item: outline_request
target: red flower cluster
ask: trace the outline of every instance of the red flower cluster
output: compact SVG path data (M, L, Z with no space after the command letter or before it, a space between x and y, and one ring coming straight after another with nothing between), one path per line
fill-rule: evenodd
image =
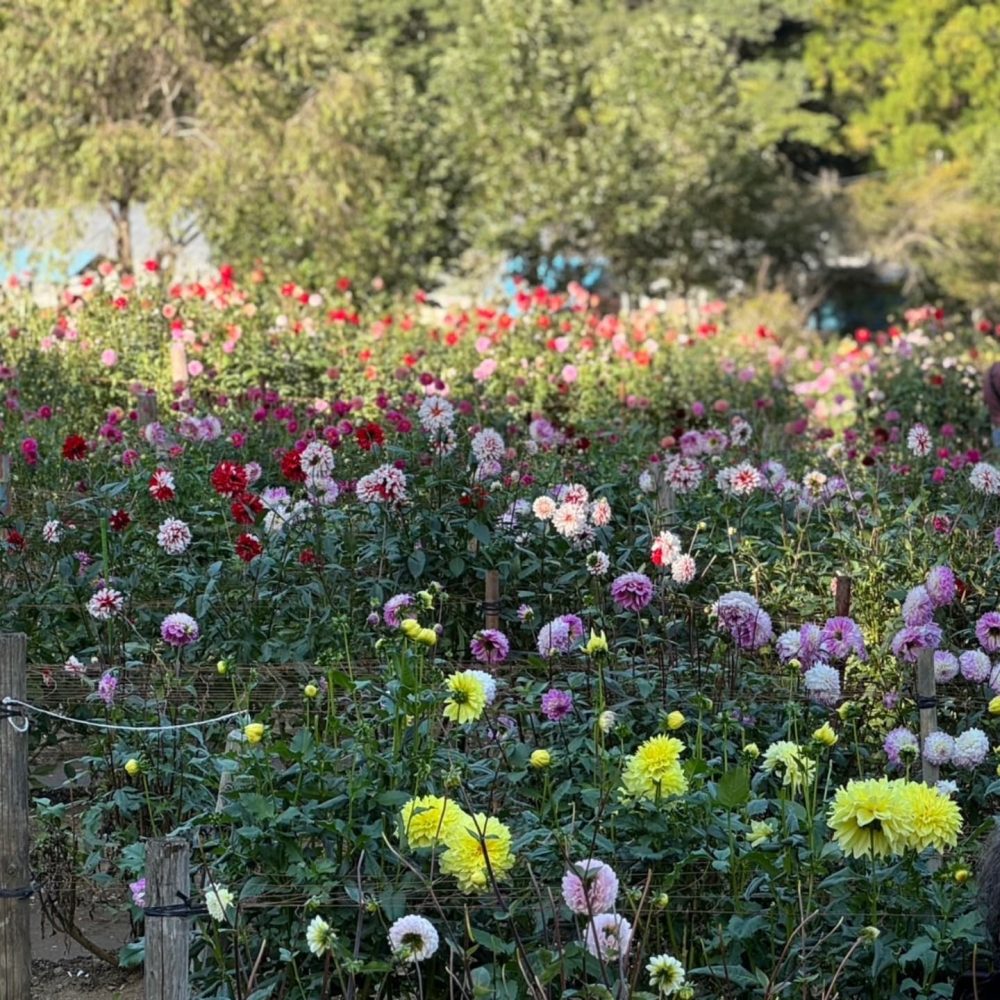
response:
M248 477L245 469L242 465L227 460L218 463L211 475L211 484L216 493L222 496L236 496L245 492L248 484Z
M88 448L85 440L81 435L72 434L67 437L64 442L62 448L62 454L65 459L72 461L79 461L86 458L88 453Z

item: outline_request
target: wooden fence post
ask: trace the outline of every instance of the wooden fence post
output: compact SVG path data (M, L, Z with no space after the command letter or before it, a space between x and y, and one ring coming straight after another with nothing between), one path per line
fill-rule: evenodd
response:
M139 393L137 404L137 414L139 426L144 427L158 420L158 404L156 392L152 389Z
M919 654L917 664L917 692L920 723L920 739L922 778L924 783L930 786L935 786L939 778L939 766L928 761L925 753L926 741L929 735L937 730L937 702L934 663L934 649L924 648ZM928 871L938 871L941 865L941 856L936 851L928 860Z
M850 614L850 609L852 593L852 577L844 575L837 575L835 582L835 615L838 617L848 617Z
M190 937L189 918L182 916L160 916L148 915L146 919L145 942L144 1000L189 1000L189 953ZM177 906L190 895L189 843L181 838L150 839L147 848L146 883L147 907Z
M5 517L10 515L12 507L12 459L9 453L0 454L0 515Z
M25 719L0 717L0 1000L26 1000L31 994L30 900L31 890L29 820L28 736ZM0 699L8 697L25 702L27 694L27 637L22 633L0 634Z
M485 627L489 629L499 629L500 601L500 588L499 571L495 569L488 569L485 574L485 593L483 605L485 620Z
M188 371L185 344L180 341L174 341L170 345L171 378L175 388L180 384L186 391L188 380Z

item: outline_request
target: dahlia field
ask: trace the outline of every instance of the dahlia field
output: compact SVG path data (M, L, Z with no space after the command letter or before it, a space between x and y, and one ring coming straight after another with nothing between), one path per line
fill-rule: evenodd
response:
M135 278L106 269L81 277L48 309L15 285L2 298L4 444L12 472L1 526L2 629L29 634L29 702L73 721L29 711L36 786L33 869L46 912L69 922L98 893L132 916L135 938L116 959L142 962L147 840L172 834L190 840L195 878L191 994L233 1000L355 998L950 997L960 974L989 963L990 943L977 907L976 863L996 810L1000 756L1000 468L992 462L979 373L997 355L993 325L922 309L839 343L738 321L726 303L662 304L611 317L578 286L558 294L524 287L511 302L447 309L421 293L403 302L341 280L322 292L224 268L202 285L169 286L152 264ZM933 655L939 729L921 738L915 666ZM149 730L94 730L88 721Z

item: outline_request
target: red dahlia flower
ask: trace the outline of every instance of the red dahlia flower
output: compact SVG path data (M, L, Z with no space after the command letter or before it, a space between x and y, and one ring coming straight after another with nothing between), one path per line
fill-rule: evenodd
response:
M71 461L77 461L85 459L88 453L88 448L85 440L81 435L72 434L67 437L63 443L62 452L64 458Z
M245 469L242 465L226 460L219 463L211 474L211 484L216 493L222 496L235 496L245 491L248 484L248 477Z

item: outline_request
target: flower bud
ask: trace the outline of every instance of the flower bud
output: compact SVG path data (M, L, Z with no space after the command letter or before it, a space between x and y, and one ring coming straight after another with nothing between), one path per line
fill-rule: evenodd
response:
M243 733L246 739L251 745L255 745L261 743L263 739L265 731L265 726L260 723L250 723L244 727Z
M135 758L131 758L124 764L124 769L127 775L134 777L139 773L141 769L139 761Z
M552 761L551 755L549 751L545 749L536 749L531 753L530 758L531 766L537 769L543 769L549 767Z
M603 710L598 717L598 726L602 733L607 734L613 730L617 722L617 717L614 711L608 710Z
M319 690L317 686L312 683L308 683L302 691L307 699L314 699L318 696Z
M675 731L681 728L684 724L686 720L682 712L676 710L669 713L666 720L667 728L671 731Z

